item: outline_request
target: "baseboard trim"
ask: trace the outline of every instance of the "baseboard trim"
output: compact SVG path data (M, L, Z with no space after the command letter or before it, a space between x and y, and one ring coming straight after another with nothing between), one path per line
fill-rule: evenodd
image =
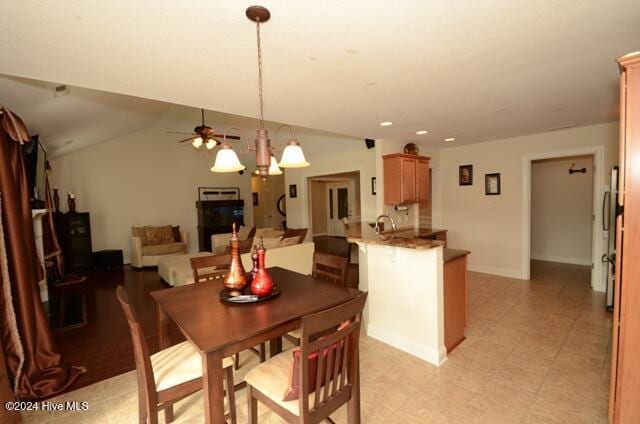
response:
M564 257L551 255L537 254L531 253L531 260L537 260L551 262L570 264L578 265L591 266L591 259Z
M367 325L367 335L371 337L417 357L437 366L441 365L446 361L447 357L446 349L444 345L437 349L431 349L407 339L372 325Z
M467 269L470 271L483 273L501 276L511 278L524 279L521 271L502 268L479 265L469 264Z

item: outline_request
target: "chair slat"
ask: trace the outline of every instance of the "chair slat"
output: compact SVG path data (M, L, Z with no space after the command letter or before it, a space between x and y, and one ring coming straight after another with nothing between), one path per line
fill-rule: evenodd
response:
M319 406L319 400L321 396L320 389L321 389L321 385L322 369L324 365L324 355L319 351L317 363L316 377L316 381L314 401L314 410Z
M345 382L347 373L347 369L348 355L350 348L350 336L345 339L343 354L342 363L342 369L340 386L340 390L342 390L345 386Z
M323 402L326 402L329 396L329 390L332 385L331 380L333 364L334 356L335 349L330 346L328 350L328 354L324 381Z
M336 394L338 386L338 380L340 372L340 367L342 360L342 350L345 342L343 341L337 344L335 359L333 370L332 387L332 395Z

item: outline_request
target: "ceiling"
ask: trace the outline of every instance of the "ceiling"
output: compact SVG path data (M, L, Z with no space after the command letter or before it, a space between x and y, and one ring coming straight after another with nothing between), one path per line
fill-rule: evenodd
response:
M172 106L166 103L71 86L67 95L59 97L54 96L55 88L58 84L0 75L0 101L21 117L27 126L31 135L38 134L51 157L56 157L75 150L145 128L157 121Z
M571 1L489 0L483 1L391 0L329 1L322 2L273 0L260 2L271 9L272 19L263 26L265 117L270 120L359 137L427 142L438 148L446 137L456 137L455 145L539 132L566 125L578 126L614 120L617 116L617 57L640 48L640 3L636 0L600 1L593 0ZM4 34L0 39L0 73L63 83L113 92L251 117L257 117L255 28L243 14L252 1L188 0L180 2L141 0L114 0L107 2L72 0L61 2L39 1L11 2L3 0L0 24ZM379 127L380 121L394 121L391 127ZM419 129L429 130L427 135L415 136Z

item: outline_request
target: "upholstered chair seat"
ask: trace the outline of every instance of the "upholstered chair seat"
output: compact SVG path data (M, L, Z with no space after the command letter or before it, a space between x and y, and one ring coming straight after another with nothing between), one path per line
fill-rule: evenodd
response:
M196 351L191 342L185 341L151 355L151 361L154 378L156 385L156 390L159 391L196 379L202 379L202 356ZM223 368L233 367L233 359L229 357L223 359Z

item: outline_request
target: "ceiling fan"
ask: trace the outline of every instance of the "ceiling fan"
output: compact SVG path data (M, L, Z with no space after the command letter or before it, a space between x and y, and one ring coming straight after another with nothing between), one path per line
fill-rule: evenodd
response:
M207 150L211 150L223 142L218 139L222 139L225 135L221 134L216 134L214 130L205 124L204 113L204 109L201 110L202 123L194 128L193 133L168 131L167 133L176 134L189 134L189 137L177 142L180 143L190 142L194 148L198 149L204 145ZM227 135L225 138L235 140L240 140L240 136Z

